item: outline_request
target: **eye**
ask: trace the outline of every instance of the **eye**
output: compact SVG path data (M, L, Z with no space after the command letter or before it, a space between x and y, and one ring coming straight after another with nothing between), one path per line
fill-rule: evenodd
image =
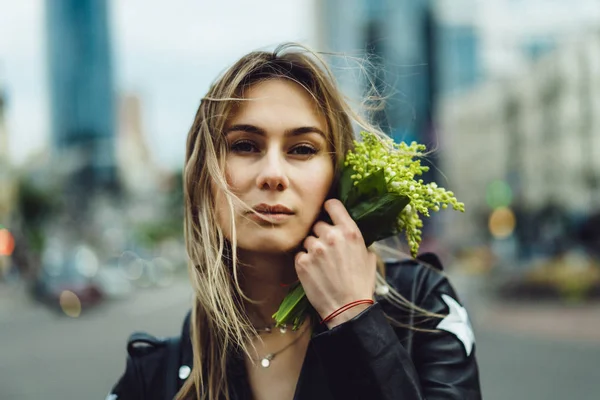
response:
M312 155L316 154L318 151L316 148L310 145L306 144L302 144L297 146L290 150L290 153L294 155L299 155L303 156Z
M230 151L234 152L235 153L250 153L257 152L258 150L257 146L252 141L244 140L239 140L241 141L234 142L230 147Z

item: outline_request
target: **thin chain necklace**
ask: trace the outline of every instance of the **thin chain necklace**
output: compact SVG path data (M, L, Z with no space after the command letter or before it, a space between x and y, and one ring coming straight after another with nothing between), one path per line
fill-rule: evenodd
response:
M275 323L272 323L272 324L261 327L254 327L258 334L263 333L272 333L272 332L275 328ZM279 328L280 333L283 334L287 333L288 329L286 324L282 324Z
M304 334L308 330L309 324L293 341L292 341L282 348L274 352L269 353L260 359L260 363L261 367L266 368L270 367L271 363L275 358L278 355L296 343ZM286 331L284 330L280 333L285 333ZM286 329L285 325L281 328Z

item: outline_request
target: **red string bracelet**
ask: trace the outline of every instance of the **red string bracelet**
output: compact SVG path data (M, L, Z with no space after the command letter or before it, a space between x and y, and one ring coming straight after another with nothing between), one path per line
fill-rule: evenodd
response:
M344 312L356 306L363 304L370 304L370 305L374 304L374 301L370 299L365 299L363 300L358 300L347 304L341 307L333 312L321 321L321 323L325 323L328 322Z

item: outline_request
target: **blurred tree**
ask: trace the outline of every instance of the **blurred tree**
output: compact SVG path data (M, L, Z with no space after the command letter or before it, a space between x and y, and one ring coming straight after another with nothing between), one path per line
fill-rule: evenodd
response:
M21 215L24 230L28 231L28 238L33 251L40 252L43 247L43 238L41 233L41 229L45 221L60 208L60 202L57 197L58 193L52 193L51 191L45 190L35 185L27 179L21 179L19 182L17 200L17 212Z
M48 221L62 209L62 203L59 191L50 186L42 186L35 183L31 176L20 176L17 187L17 196L15 236L16 242L15 253L20 263L18 267L23 273L24 279L32 278L36 276L40 266L39 262L45 243L44 228Z
M590 213L599 210L600 205L599 187L600 189L600 174L597 173L594 160L595 153L594 140L594 117L593 112L594 98L596 94L593 90L592 73L589 63L588 54L582 51L579 54L580 61L578 64L581 70L580 91L581 123L580 127L581 147L583 163L582 173L590 194L589 199Z
M183 240L183 219L184 215L183 208L183 171L178 171L170 178L166 189L167 197L164 206L167 212L163 214L163 217L136 225L134 232L134 238L136 242L145 247L151 248L163 241L169 239Z

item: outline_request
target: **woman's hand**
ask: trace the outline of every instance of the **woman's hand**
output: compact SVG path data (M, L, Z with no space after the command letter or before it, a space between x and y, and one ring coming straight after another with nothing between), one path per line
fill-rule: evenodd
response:
M343 204L338 199L330 199L325 202L324 206L334 225L319 221L313 227L314 236L310 235L304 240L303 245L306 250L296 254L295 261L296 272L310 302L322 318L324 318L344 305L357 300L372 299L375 283L376 256L366 248L363 238L359 229L348 213ZM329 329L352 318L368 307L368 305L359 305L344 312L327 323Z

